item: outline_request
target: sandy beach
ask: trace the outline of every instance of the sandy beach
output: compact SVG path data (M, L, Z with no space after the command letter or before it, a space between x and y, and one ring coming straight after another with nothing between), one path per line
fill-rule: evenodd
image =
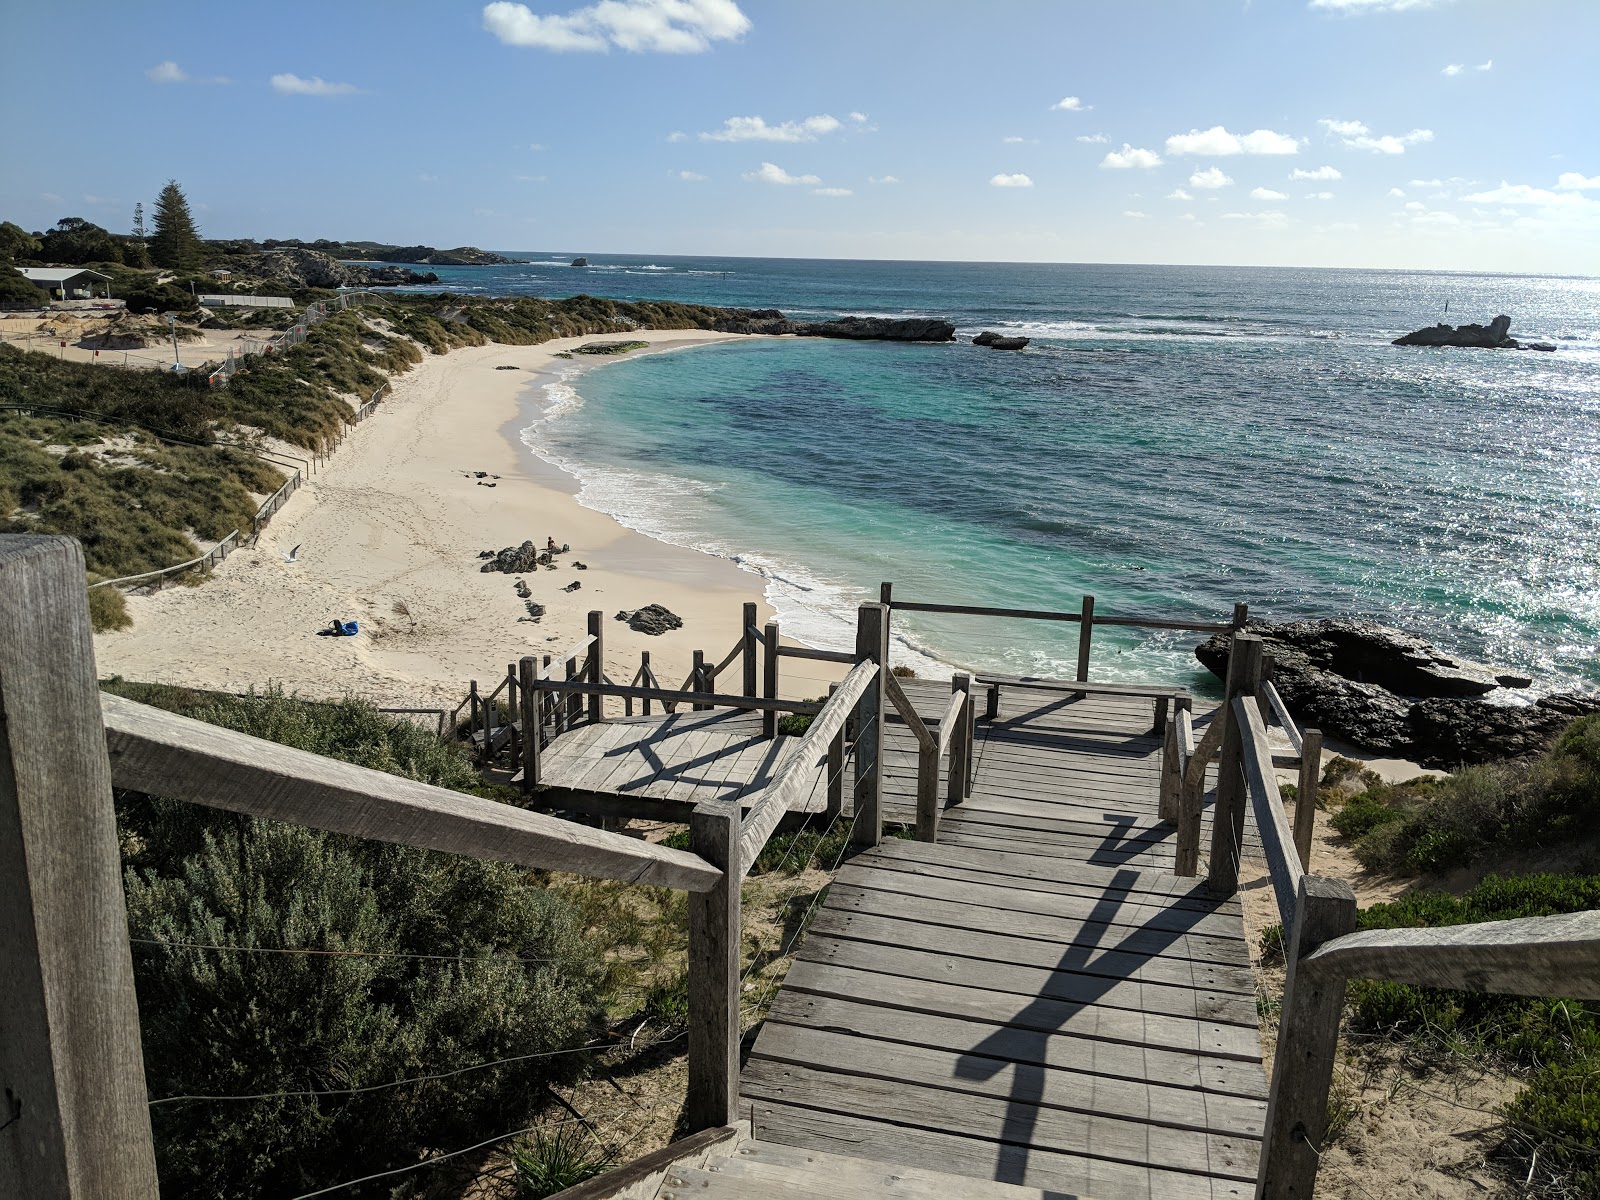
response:
M576 480L536 458L518 438L544 399L539 386L558 352L595 340L646 340L658 351L730 339L728 334L662 330L620 337L563 339L536 346L484 346L431 357L396 381L392 396L282 508L254 547L234 553L205 584L128 597L134 627L95 638L100 674L236 692L275 684L313 699L353 694L387 706L455 705L472 679L491 685L523 654L562 653L584 634L590 609L605 612L605 672L618 681L631 680L646 649L662 685L675 688L687 677L696 648L718 662L740 636L742 604L757 601L763 622L770 617L760 578L723 559L653 541L576 502ZM545 614L532 622L509 574L480 572L479 552L549 538L572 547L549 568L522 575ZM614 614L659 602L685 620L683 628L657 637L634 632ZM826 664L785 660L784 695L817 695L833 675ZM317 636L334 618L359 621L361 633L349 638Z

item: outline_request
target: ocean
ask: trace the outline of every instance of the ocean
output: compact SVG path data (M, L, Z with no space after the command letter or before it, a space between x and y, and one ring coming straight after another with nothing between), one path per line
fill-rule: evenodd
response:
M761 576L786 633L831 649L853 645L853 607L891 579L898 599L1074 611L1090 592L1099 612L1224 622L1241 599L1262 619L1365 616L1413 630L1450 651L1533 674L1541 691L1600 686L1600 279L1390 271L590 256L592 267L572 268L566 255L506 252L528 264L438 270L449 290L482 294L593 295L779 309L802 320L843 314L943 316L958 326L958 342L938 345L792 340L724 344L595 364L575 361L546 391L525 442L580 480L579 500L652 537L729 558ZM903 658L1038 674L1070 676L1076 661L1076 626L896 614ZM1097 628L1094 678L1207 682L1192 656L1193 635ZM1500 312L1513 316L1512 335L1556 343L1556 353L1394 348L1391 338L1434 321L1487 321ZM1034 339L1023 353L994 352L968 344L984 328Z

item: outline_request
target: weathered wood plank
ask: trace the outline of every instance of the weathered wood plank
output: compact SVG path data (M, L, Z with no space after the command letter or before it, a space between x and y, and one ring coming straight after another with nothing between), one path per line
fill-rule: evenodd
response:
M816 1200L821 1191L831 1200L949 1200L957 1190L962 1200L1062 1200L1061 1196L1036 1189L967 1177L953 1178L949 1174L907 1166L751 1140L742 1145L737 1153L716 1163L716 1170L684 1177L684 1185L693 1195L699 1187L718 1200ZM738 1186L733 1192L725 1190L731 1182Z

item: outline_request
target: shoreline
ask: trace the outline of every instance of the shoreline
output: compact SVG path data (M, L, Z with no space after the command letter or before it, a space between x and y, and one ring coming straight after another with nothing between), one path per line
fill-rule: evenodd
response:
M432 356L394 381L394 391L371 419L353 428L342 450L294 494L252 548L233 553L204 584L127 597L133 628L95 636L99 674L227 691L276 686L320 700L352 694L382 705L457 704L473 678L491 688L508 664L524 654L563 653L584 635L588 610L605 612L605 672L620 683L633 677L644 649L664 686L674 687L689 673L696 648L718 662L741 635L743 603L754 601L761 622L772 618L762 577L719 557L648 537L577 501L581 481L534 453L519 436L538 416L539 391L557 371L555 354L609 334L520 346L493 344ZM481 572L478 552L548 538L573 546L556 564L521 576ZM613 614L660 602L685 620L683 628L657 637L636 633ZM783 682L785 695L818 695L841 674L823 663L788 660ZM617 336L651 343L651 352L740 339L739 335L673 329ZM513 588L522 577L546 613L533 624ZM333 618L358 621L362 632L352 639L318 636ZM293 565L284 555L301 546Z

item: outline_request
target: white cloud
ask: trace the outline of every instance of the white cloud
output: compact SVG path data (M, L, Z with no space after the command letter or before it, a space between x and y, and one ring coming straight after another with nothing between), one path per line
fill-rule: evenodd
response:
M1108 152L1099 165L1103 168L1121 169L1140 168L1152 168L1162 165L1162 160L1155 152L1141 148L1135 148L1125 142L1121 150Z
M1423 212L1427 211L1427 207L1424 203L1417 201L1409 201L1404 205L1404 209L1409 212Z
M1007 136L1002 138L1002 144L1022 144L1027 140L1022 137L1018 136Z
M1214 157L1246 154L1255 155L1288 155L1298 153L1299 141L1291 136L1260 128L1248 134L1236 135L1219 125L1204 131L1192 130L1188 133L1170 136L1165 143L1168 154L1196 157Z
M701 182L706 181L708 177L700 173L689 170L681 170L675 173L678 179L685 182Z
M1347 148L1367 150L1379 153L1394 155L1403 154L1408 146L1430 141L1435 137L1430 129L1415 129L1403 135L1392 135L1372 136L1371 130L1362 122L1322 119L1318 122L1330 134L1340 139Z
M1189 178L1189 185L1199 189L1218 189L1232 185L1234 181L1218 168L1213 166L1202 170L1196 170Z
M1600 208L1600 202L1581 195L1577 189L1570 189L1553 191L1524 184L1511 185L1503 180L1498 187L1482 192L1467 195L1462 198L1469 203L1490 204L1523 205L1546 207Z
M303 78L291 73L274 74L270 81L272 88L282 94L321 96L332 96L354 94L360 91L354 84L325 81L319 77Z
M1297 168L1292 171L1288 177L1291 181L1334 181L1342 178L1342 172L1330 165L1310 170Z
M700 140L724 142L763 141L795 143L816 141L818 137L841 129L841 122L827 114L819 114L796 121L789 121L776 125L768 125L761 116L731 117L725 120L723 130L699 133Z
M1222 214L1222 220L1236 220L1252 222L1264 228L1280 228L1285 226L1289 223L1286 215L1282 212L1269 210L1258 212L1231 212Z
M482 27L505 44L556 51L605 52L613 46L629 52L697 53L709 50L713 41L739 39L752 25L733 0L607 0L561 15L535 15L525 4L497 0L482 8Z
M1165 197L1168 199L1183 201L1193 201L1193 195L1180 187L1175 189Z
M688 135L682 130L672 132L667 136L666 141L670 143L680 143L688 139Z
M1556 189L1564 191L1578 191L1596 189L1600 189L1600 175L1585 178L1580 172L1565 172L1560 175L1556 184Z
M1280 201L1287 198L1285 193L1262 187L1256 187L1249 193L1252 199L1264 201Z
M1452 77L1460 75L1466 68L1463 64L1449 64L1443 68L1441 73L1448 77Z
M1493 66L1493 60L1489 59L1482 63L1474 65L1473 70L1481 72L1486 72L1492 70Z
M1032 179L1028 175L1021 173L1013 174L995 174L989 181L991 186L1003 188L1030 188L1034 186Z
M1331 200L1335 198L1335 194L1327 191L1320 191L1306 194L1306 198L1312 200Z
M1392 187L1386 195L1390 198L1403 198L1407 195L1404 190L1398 187Z
M527 148L530 151L538 152L547 149L546 144L534 143L530 143Z
M547 181L548 177L544 175L515 174L511 177L514 181L524 183L542 183Z
M187 82L189 76L173 61L169 60L160 63L146 71L146 75L151 81L161 84L171 84Z
M886 175L884 176L869 176L868 183L876 185L892 185L897 184L901 181L896 177L892 175Z
M1109 140L1108 136L1101 133L1086 135L1080 135L1075 138L1077 142L1089 144L1106 144Z
M1132 210L1124 210L1121 215L1126 218L1141 219L1146 219L1148 215L1140 211Z
M867 114L857 111L853 111L847 114L847 118L852 122L859 125L867 124L869 120Z
M839 187L823 187L813 189L813 194L821 196L832 197L840 197L849 196L853 194L851 189Z
M1051 110L1079 112L1088 111L1094 106L1083 104L1078 96L1067 96L1051 106Z
M1397 12L1429 8L1453 2L1453 0L1310 0L1309 7L1314 10L1328 10L1351 15L1382 12Z
M763 162L758 170L743 174L742 178L746 181L783 185L819 185L823 181L815 175L791 175L775 164L768 162Z

